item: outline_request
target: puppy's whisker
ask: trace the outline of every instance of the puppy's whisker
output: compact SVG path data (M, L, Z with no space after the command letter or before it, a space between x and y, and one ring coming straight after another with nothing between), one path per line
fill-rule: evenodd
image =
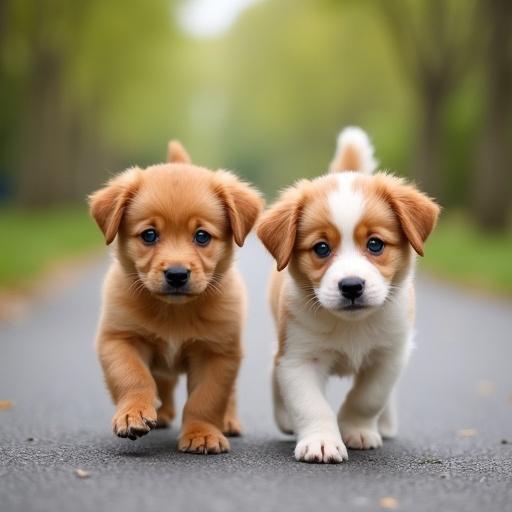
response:
M145 286L143 282L138 275L136 275L136 279L134 279L132 283L131 282L128 288L128 292L132 294L136 297L138 297L141 293L144 290Z
M305 303L304 304L306 308L307 311L311 311L315 315L322 306L312 288L310 288L308 294L305 298L307 299Z
M222 279L222 275L218 273L214 273L211 278L209 282L207 287L206 292L209 292L214 295L218 295L222 293L223 290L221 284Z

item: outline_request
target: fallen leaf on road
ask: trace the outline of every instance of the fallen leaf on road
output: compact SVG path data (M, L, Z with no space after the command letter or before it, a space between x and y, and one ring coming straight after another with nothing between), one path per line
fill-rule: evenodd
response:
M393 510L398 508L398 502L395 498L391 497L384 497L380 499L379 503L380 507L384 509Z
M5 410L10 409L13 407L13 403L9 400L0 400L0 410Z
M460 430L457 433L458 436L464 438L475 437L473 436L477 435L477 430L472 428L468 428Z
M75 473L78 478L84 479L89 477L90 476L90 472L82 469L77 469L76 468Z
M509 400L507 400L510 405L512 405L512 392L510 395L509 393L508 399Z
M477 385L477 392L479 396L488 396L492 395L495 391L496 390L496 386L494 382L489 380L480 380Z

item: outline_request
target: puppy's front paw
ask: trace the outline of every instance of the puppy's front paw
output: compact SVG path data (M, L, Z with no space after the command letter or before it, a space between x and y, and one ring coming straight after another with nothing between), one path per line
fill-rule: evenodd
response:
M179 439L178 448L181 452L185 452L199 454L215 454L228 452L230 448L229 443L225 436L213 425L206 423L199 423L185 425Z
M370 427L359 427L346 424L342 426L341 431L343 440L347 446L352 449L359 449L361 450L374 449L382 446L382 438L378 431Z
M113 430L114 434L120 437L134 440L146 434L157 425L157 414L155 408L152 406L136 404L122 407L117 410L112 420Z
M301 461L315 463L340 463L348 459L347 450L341 439L330 435L315 434L305 437L298 442L295 449L295 457L297 461Z

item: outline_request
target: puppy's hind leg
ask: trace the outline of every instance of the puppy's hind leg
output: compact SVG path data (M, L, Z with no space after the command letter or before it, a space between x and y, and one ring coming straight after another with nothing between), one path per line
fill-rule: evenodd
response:
M396 407L394 396L394 392L385 407L381 413L378 419L378 428L379 432L384 439L389 439L395 437L397 433L398 422L397 418Z
M242 435L242 427L240 421L238 417L236 399L236 391L234 387L231 392L226 411L224 418L223 429L224 435L231 437L236 437Z
M157 428L168 428L175 416L174 391L177 381L177 377L169 377L155 376L156 385L161 404L157 411Z
M291 418L285 406L276 376L276 366L274 365L272 373L272 384L273 398L274 416L276 423L278 427L283 433L291 435L293 434L293 426Z

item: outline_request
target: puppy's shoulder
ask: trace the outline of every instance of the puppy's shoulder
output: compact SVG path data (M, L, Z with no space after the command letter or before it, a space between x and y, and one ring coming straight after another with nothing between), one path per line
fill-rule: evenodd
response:
M128 282L125 274L120 264L115 258L111 263L104 279L102 293L102 306L100 324L100 329L113 330L125 330L134 329L137 324L136 319L144 305L143 289L137 294L137 282Z
M121 306L128 300L128 294L126 276L122 269L120 264L117 259L113 259L106 273L103 283L102 294L103 304L116 303Z

